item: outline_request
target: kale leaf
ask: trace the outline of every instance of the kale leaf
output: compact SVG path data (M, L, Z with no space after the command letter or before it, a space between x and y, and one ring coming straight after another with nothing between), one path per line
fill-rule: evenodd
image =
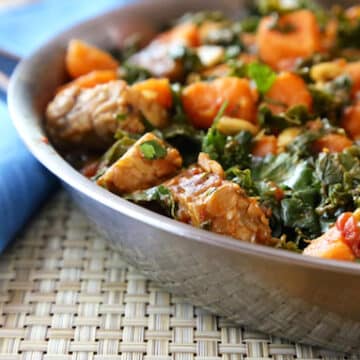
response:
M137 191L133 193L124 196L124 198L133 202L149 207L149 208L158 207L165 212L165 214L174 218L176 217L176 212L177 208L176 203L173 197L171 191L167 187L163 185L159 185L142 191Z
M314 117L309 113L306 107L302 105L293 106L284 113L277 114L273 114L269 107L265 103L259 107L258 114L258 120L261 127L266 129L269 133L277 133L286 128L296 126L300 126L304 124L308 121Z
M347 17L343 12L340 12L338 19L337 45L340 48L360 48L360 41L359 43L360 35L360 19L352 20Z
M328 119L332 124L336 124L341 116L343 109L350 101L350 97L352 85L351 79L347 75L343 75L338 77L331 81L327 83L320 89L314 85L310 85L309 87L313 100L313 110L316 115Z
M151 73L148 70L138 66L129 62L124 62L119 69L120 75L120 77L124 80L129 84L133 84L133 83L145 80L151 77Z
M233 136L227 136L223 134L217 129L215 127L211 127L206 135L204 136L202 146L202 151L209 154L210 158L217 161L222 165L224 169L237 165L243 169L249 167L250 163L250 155L253 137L252 134L246 131L242 131Z
M137 136L131 135L124 131L118 130L116 136L117 140L105 153L101 158L100 161L97 172L93 178L93 180L97 180L109 167L125 154L125 152L137 141Z

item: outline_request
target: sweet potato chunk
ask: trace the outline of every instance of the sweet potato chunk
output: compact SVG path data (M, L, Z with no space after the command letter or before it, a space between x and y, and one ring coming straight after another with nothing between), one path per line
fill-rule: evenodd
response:
M257 42L260 58L265 62L274 68L278 70L278 65L282 60L287 59L301 58L310 56L320 49L320 31L314 14L309 10L299 10L294 12L281 16L277 23L278 28L274 28L274 19L272 16L264 17L261 21L258 29L257 38ZM286 31L280 28L289 29Z
M265 135L256 141L252 150L252 154L255 156L260 157L264 157L269 154L276 154L277 152L277 139L275 136L271 135Z
M72 78L76 78L80 76L84 75L96 70L116 70L119 65L117 61L109 54L99 49L80 40L74 39L69 43L66 55L66 67L68 72Z
M231 236L237 239L255 243L268 244L272 243L271 231L268 220L258 203L254 198L249 198L245 193L238 185L224 179L221 166L214 161L209 159L207 154L200 154L199 159L200 165L194 165L188 169L184 170L176 177L164 183L164 184L171 192L178 206L177 215L179 220L192 224L193 226L205 228L217 233Z
M193 125L200 128L209 128L212 124L222 104L227 102L227 106L225 110L225 115L238 118L252 122L255 122L256 112L256 106L257 96L250 87L250 82L246 79L241 79L233 77L223 77L215 80L209 83L205 82L197 82L188 86L183 90L182 101L184 109Z
M352 145L353 143L347 136L339 134L327 134L322 137L314 142L313 146L313 150L318 153L323 151L327 151L332 153L336 153L341 152Z
M293 73L289 72L281 72L277 77L275 81L270 89L266 94L267 104L273 113L277 114L285 111L289 108L293 106L300 105L304 105L307 109L311 110L312 104L312 97L308 89L304 80L299 76Z
M320 237L316 239L311 241L310 245L307 246L304 251L303 254L307 256L319 257L320 258L337 260L354 261L355 257L352 251L350 246L346 243L343 236L339 230L335 226L325 233Z
M167 79L149 79L135 84L131 87L151 98L160 105L165 108L170 108L172 105L172 95L169 80Z
M91 88L97 85L107 83L116 80L118 77L116 71L110 70L97 70L81 76L70 82L62 86L58 89L58 93L59 92L74 85L75 85L81 88Z
M179 44L191 47L200 46L200 40L199 29L195 24L191 23L184 23L176 26L170 30L166 32L162 33L156 37L155 41L159 41L164 43Z
M132 56L129 60L132 63L148 70L153 76L163 78L168 78L171 80L176 80L182 77L183 71L181 64L173 59L170 54L171 47L177 45L181 45L189 47L198 46L199 44L199 37L197 27L193 24L187 23L185 24L181 24L169 31L161 34L157 37L146 47Z
M341 125L352 139L356 140L360 139L360 101L345 109L342 120Z
M119 194L129 193L138 190L142 190L159 184L176 173L182 167L182 158L178 151L151 133L146 133L117 161L98 179L98 184L106 188L112 192ZM143 145L145 144L162 148L161 157L155 153L154 156L145 152Z
M152 80L148 80L143 83L132 85L134 86L129 87L127 94L127 100L130 105L141 112L147 121L149 121L151 125L157 128L164 128L168 123L169 118L168 115L167 108L170 102L168 96L170 95L165 91L169 91L169 88L164 91L164 84L166 86L166 79L163 85L160 79L160 85L156 79ZM154 87L152 91L145 88L150 86Z

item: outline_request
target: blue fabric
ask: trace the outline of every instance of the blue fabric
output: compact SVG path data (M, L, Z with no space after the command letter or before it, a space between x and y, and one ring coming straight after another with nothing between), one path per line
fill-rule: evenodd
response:
M58 187L58 181L34 159L22 143L10 121L6 105L0 101L0 251L2 251L18 232L43 201ZM98 0L94 1L82 0L42 0L20 7L13 7L6 10L0 10L0 49L22 56L26 56L55 34L75 23L119 5L123 4L129 0ZM0 70L4 70L5 64L0 62Z

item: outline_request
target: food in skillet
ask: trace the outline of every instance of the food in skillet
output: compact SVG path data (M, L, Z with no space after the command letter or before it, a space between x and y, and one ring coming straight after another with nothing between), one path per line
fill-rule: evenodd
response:
M205 12L187 15L144 47L138 48L135 36L129 39L127 46L107 52L79 40L69 42L66 57L66 66L71 80L60 88L46 110L46 126L51 139L73 163L81 164L82 172L101 186L118 195L183 222L244 241L274 246L300 252L307 256L354 261L360 258L360 140L360 5L345 10L338 7L326 11L311 3L300 1L291 7L284 7L280 1L261 1L251 11L251 16L243 20L231 20L218 13Z

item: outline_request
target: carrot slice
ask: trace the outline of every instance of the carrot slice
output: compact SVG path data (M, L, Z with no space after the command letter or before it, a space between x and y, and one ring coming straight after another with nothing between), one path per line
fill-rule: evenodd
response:
M304 80L299 76L293 73L289 72L283 72L278 75L275 81L270 89L266 94L265 98L269 100L268 103L269 108L276 114L285 111L290 107L297 105L304 105L309 111L312 106L312 97L310 93Z
M354 261L355 257L352 251L350 246L346 243L344 238L341 232L334 226L330 229L324 234L318 238L313 240L305 249L303 253L304 255L318 257L320 258L337 260Z
M345 149L351 146L352 146L353 142L347 137L345 135L337 134L328 134L315 141L313 145L313 150L318 153L320 152L327 151L331 153L336 153L341 152Z
M274 68L278 68L278 64L280 60L309 56L320 49L320 31L314 14L308 10L300 10L281 16L278 22L279 26L288 27L289 31L283 32L272 28L274 20L271 16L265 17L260 21L257 37L257 44L259 49L259 53L262 60Z
M71 86L76 85L80 87L81 88L91 88L96 86L97 85L107 83L109 82L117 79L117 72L112 70L97 70L81 76L70 82L62 86L58 89L58 92L63 90Z
M154 100L155 101L162 106L169 109L172 105L172 94L169 81L168 79L158 79L152 78L147 80L137 83L132 86L134 89L147 94L151 97L153 96Z
M78 78L78 77L89 73L96 70L116 70L119 65L117 61L109 54L99 49L80 40L74 39L69 43L66 55L66 67L68 72L72 78Z
M277 139L275 136L271 135L265 135L256 141L252 150L252 154L255 156L260 157L264 157L269 154L276 154L277 152Z
M215 80L209 83L202 82L198 82L190 85L185 88L182 95L182 101L184 109L194 126L201 128L209 128L212 124L215 117L223 103L227 102L227 106L225 110L224 115L238 118L252 122L256 121L256 108L257 94L250 88L250 83L247 79L243 79L232 77L223 77Z

